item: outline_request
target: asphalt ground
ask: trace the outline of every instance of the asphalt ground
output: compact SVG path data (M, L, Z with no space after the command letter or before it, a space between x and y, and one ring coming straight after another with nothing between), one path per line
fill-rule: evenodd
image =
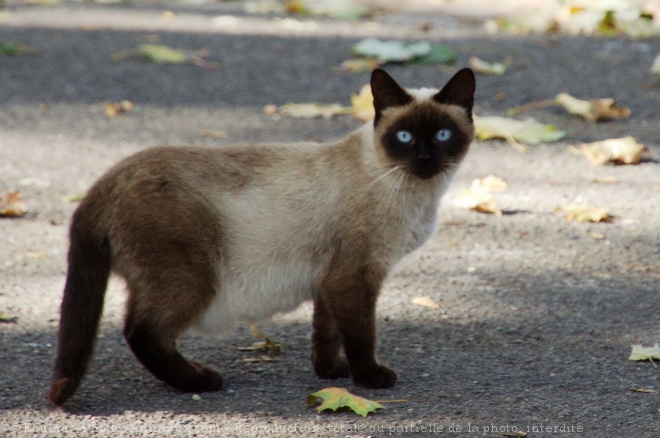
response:
M475 436L500 437L523 431L527 437L660 437L660 370L650 363L628 361L631 345L660 343L660 88L648 69L660 49L660 41L545 35L513 36L488 34L479 20L445 15L439 10L385 14L359 22L244 15L240 4L135 3L126 6L64 3L54 7L10 5L0 21L0 41L17 41L40 49L36 55L0 57L0 193L19 190L29 211L22 219L0 219L0 308L8 322L0 323L0 436ZM524 113L568 131L559 142L532 146L522 154L501 140L475 142L441 207L439 232L428 245L402 263L386 285L379 302L379 358L399 372L401 378L393 389L373 391L355 387L349 380L319 381L309 364L310 304L261 325L262 331L285 347L274 361L258 361L262 355L237 349L257 341L246 327L221 340L189 336L182 340L183 353L224 373L228 389L214 394L180 394L154 379L131 354L121 335L124 294L120 280L111 281L94 362L80 389L61 410L52 408L45 399L55 355L58 310L66 267L67 227L76 203L62 202L62 196L81 193L116 160L157 144L199 144L217 147L227 143L331 140L360 126L351 116L310 120L275 118L264 113L263 105L291 102L351 103L348 97L368 81L368 75L336 71L354 43L367 36L429 41L450 45L458 57L449 67L394 65L385 67L404 86L440 86L473 55L493 62L512 57L508 72L500 77L478 76L476 114L506 116L506 109L567 92L579 98L611 97L632 110L631 117L607 123L587 123L554 106ZM567 151L568 146L632 134L649 148L648 158L637 166L595 166ZM374 400L404 400L363 419L350 412L318 413L304 402L309 393L335 385ZM190 50L208 48L207 61L220 63L215 71L190 64L162 65L131 57L114 63L109 56L147 41ZM496 197L503 216L485 215L453 205L472 180L491 174L507 179L508 189ZM576 201L608 208L614 221L594 224L568 222L554 209ZM108 119L103 103L127 99L135 104L132 112ZM410 303L420 294L441 303L439 310ZM221 139L202 135L202 130L225 133Z

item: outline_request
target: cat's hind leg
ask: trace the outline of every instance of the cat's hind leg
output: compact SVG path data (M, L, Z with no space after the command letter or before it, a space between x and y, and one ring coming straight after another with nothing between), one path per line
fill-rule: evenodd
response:
M208 290L195 292L190 288L200 287L198 278L186 285L182 278L178 278L174 284L169 284L161 299L152 296L150 300L129 299L124 335L131 349L139 361L157 378L182 392L209 392L221 390L224 381L219 373L195 362L189 361L181 355L176 346L177 340L203 311L208 305L208 301L203 297L210 294ZM181 296L176 284L186 289L185 295ZM179 303L172 303L171 299L173 295L180 299ZM132 298L139 295L132 293Z

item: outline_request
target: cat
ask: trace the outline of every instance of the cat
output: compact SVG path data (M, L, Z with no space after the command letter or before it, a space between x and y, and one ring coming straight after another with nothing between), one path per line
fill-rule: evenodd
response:
M59 407L78 389L93 351L109 275L113 271L125 279L128 293L124 335L134 355L157 378L185 393L221 390L224 381L218 372L183 357L177 350L177 339L189 329L216 334L226 333L240 322L258 322L277 312L291 310L307 299L314 300L311 364L319 379L353 378L354 384L368 388L386 388L395 385L397 373L376 361L375 303L387 274L401 258L422 245L435 232L439 200L474 138L472 114L475 88L475 74L468 68L458 71L442 89L404 89L382 68L372 71L371 82L376 118L333 144L244 145L220 147L154 147L120 161L94 184L72 216L66 282L62 301L57 355L48 400Z

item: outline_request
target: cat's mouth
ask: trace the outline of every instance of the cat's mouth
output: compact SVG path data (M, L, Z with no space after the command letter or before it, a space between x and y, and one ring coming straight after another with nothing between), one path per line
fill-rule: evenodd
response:
M448 173L452 167L447 163L440 163L436 161L416 161L411 163L407 166L409 173L414 175L421 179L426 180L431 179L443 173Z

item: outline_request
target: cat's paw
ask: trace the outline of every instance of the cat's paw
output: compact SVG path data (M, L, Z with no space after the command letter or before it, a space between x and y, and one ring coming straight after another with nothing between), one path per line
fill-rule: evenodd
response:
M334 379L351 377L348 363L345 359L339 359L331 363L313 359L313 367L317 376L322 379Z
M389 368L382 365L376 365L378 366L353 374L353 380L356 385L371 389L388 388L394 386L398 378L397 373Z
M181 382L181 386L176 388L184 392L215 392L221 390L223 386L223 378L219 373L199 363L190 361L197 374L193 378L189 379L185 382Z

